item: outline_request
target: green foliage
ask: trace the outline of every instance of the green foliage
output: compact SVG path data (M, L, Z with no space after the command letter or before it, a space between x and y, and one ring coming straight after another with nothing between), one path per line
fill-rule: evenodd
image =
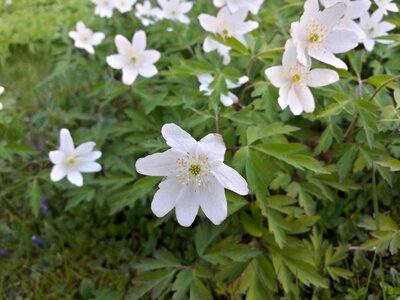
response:
M397 299L400 295L399 227L400 167L399 109L400 105L400 55L398 33L393 35L396 42L390 46L379 45L370 53L358 48L343 56L350 69L340 72L341 80L336 84L312 90L316 100L315 113L295 116L277 105L278 92L265 78L263 70L280 62L290 23L298 19L304 4L297 1L266 1L259 15L250 17L260 22L260 28L247 36L248 48L235 39L214 37L232 48L232 63L225 67L217 53L202 53L201 48L206 34L194 19L202 12L217 13L210 1L195 1L190 27L165 20L144 28L148 36L147 47L161 51L158 76L147 79L140 77L130 88L120 83L120 72L110 69L105 62L106 56L115 53L114 36L120 33L130 38L137 29L144 29L132 12L122 15L115 11L111 20L94 17L91 1L71 0L14 0L13 6L0 5L0 84L7 89L0 99L5 108L0 113L0 295L6 299L343 299ZM172 122L178 124L198 139L217 130L222 135L227 148L225 163L233 167L246 178L251 193L243 197L227 190L228 217L222 225L214 226L201 213L190 228L179 227L172 212L160 220L150 211L150 204L161 178L139 176L134 169L136 159L168 148L160 134L161 125ZM85 187L77 188L64 181L53 183L49 178L51 167L47 153L57 147L60 128L69 128L77 145L92 139L103 154L100 160L103 170L97 174L85 174ZM107 37L91 56L75 48L67 35L80 19L96 31L103 31ZM235 80L245 74L251 79L246 85L233 91L240 100L235 106L225 108L220 102L220 95L227 92L226 80ZM210 97L201 94L195 74L209 73L215 76ZM40 237L42 244L32 241L33 236ZM316 61L314 67L324 67Z

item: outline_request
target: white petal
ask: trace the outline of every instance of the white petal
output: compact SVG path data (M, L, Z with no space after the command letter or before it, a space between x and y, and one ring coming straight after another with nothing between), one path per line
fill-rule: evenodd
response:
M207 14L202 14L198 17L200 24L204 30L209 32L216 33L217 25L217 18L214 17Z
M302 104L295 91L293 87L289 90L288 98L288 102L290 110L291 110L294 115L299 115L302 113L303 109Z
M132 40L132 46L135 50L136 52L140 53L144 51L146 47L146 35L144 31L140 30L136 32L135 33Z
M102 168L100 164L92 161L79 161L76 166L79 171L79 172L86 173L92 173L101 171Z
M145 50L141 56L141 59L147 63L145 64L153 64L159 60L160 58L160 52L155 50Z
M334 66L334 67L343 69L347 70L347 65L341 60L335 56L335 55L328 51L324 49L323 49L319 51L315 51L315 52L310 50L310 55L314 58L327 64Z
M207 218L212 221L215 225L219 225L226 219L227 215L227 202L223 186L221 186L218 182L214 182L209 184L206 188L199 191L197 196L199 199L200 206Z
M101 32L97 32L95 33L94 33L92 37L92 41L91 41L94 46L99 45L103 40L105 38L105 34Z
M73 184L77 186L82 186L83 184L83 178L81 174L78 170L74 169L69 169L67 175L67 179Z
M50 176L50 177L53 182L57 182L64 178L67 174L67 168L66 168L62 165L56 164L58 165L53 166Z
M132 46L128 39L121 35L117 35L115 38L115 43L118 50L119 54L122 54L124 56L130 56Z
M4 87L0 86L0 95L4 93L5 90Z
M292 39L290 39L286 42L285 47L285 51L283 55L282 61L282 65L287 69L292 67L296 65L297 61L297 51Z
M223 162L226 149L222 136L219 134L209 134L204 137L198 142L198 154L203 155L207 157L212 161L218 161Z
M315 103L314 98L309 88L308 87L305 87L301 88L295 89L296 94L298 95L298 99L299 99L305 112L310 113L314 111L315 109Z
M358 46L358 36L353 32L346 30L333 30L329 36L328 35L327 41L325 44L326 48L333 53L343 53L348 51Z
M99 151L91 151L93 152L82 154L79 157L79 159L82 161L92 162L96 160L102 156L102 153Z
M77 22L76 28L78 32L85 30L86 28L85 24L81 21Z
M65 155L62 151L58 150L54 151L49 152L49 156L50 160L53 164L60 164L64 161L65 157Z
M287 76L289 76L283 67L284 66L274 66L265 70L265 74L270 81L274 86L279 88L287 84L288 82Z
M175 206L176 216L178 222L181 226L185 227L189 227L193 222L198 212L199 206L198 200L194 196L194 191L190 188L186 188L179 198Z
M138 75L136 68L132 67L128 65L128 66L123 67L122 71L123 73L122 80L125 85L132 85L133 83L136 79Z
M346 11L347 7L343 2L340 2L336 4L328 8L327 8L319 14L319 21L328 28L333 28L344 15Z
M371 51L372 51L375 45L375 41L372 39L367 39L363 41L364 46L366 49L366 50L370 52Z
M326 69L314 69L310 71L308 80L307 85L311 87L320 87L328 85L338 81L339 77L338 73L332 70Z
M248 186L246 181L237 171L230 167L222 163L218 164L212 171L213 174L217 179L222 186L240 195L247 195L249 191Z
M180 152L171 149L162 153L158 153L146 156L146 157L138 159L135 166L137 172L144 175L153 176L167 176L172 174L176 170L177 166L176 160L184 155Z
M106 60L109 66L110 65L112 68L117 69L121 69L126 66L130 62L129 57L118 54L114 54L114 55L107 56Z
M96 143L94 142L87 142L80 145L75 149L75 153L78 155L84 155L89 153L92 152L92 151L96 145Z
M180 12L184 14L188 13L192 8L193 4L194 3L188 2L182 2L180 5Z
M149 78L157 74L158 72L157 68L152 64L144 64L143 66L142 64L138 70L138 73L142 76L146 78Z
M203 44L203 50L207 53L216 50L218 46L216 41L210 37L206 37Z
M188 152L192 150L197 144L197 142L192 136L177 125L172 123L168 123L170 124L165 124L162 128L162 134L167 143L170 147L179 149L185 151L183 152Z
M70 133L68 129L64 129L63 127L60 132L60 150L66 154L71 154L73 151L74 153L74 144Z
M167 179L159 184L159 190L155 194L151 204L151 209L154 214L158 217L163 217L175 207L176 202L180 197L181 193L182 195L185 190L187 188L172 177L168 177Z
M221 103L226 107L230 106L237 102L238 100L238 98L233 94L229 92L229 95L221 94L220 99ZM234 97L231 96L233 95Z
M285 109L289 104L288 96L289 90L289 86L287 85L279 89L279 94L278 103L281 108L281 109Z

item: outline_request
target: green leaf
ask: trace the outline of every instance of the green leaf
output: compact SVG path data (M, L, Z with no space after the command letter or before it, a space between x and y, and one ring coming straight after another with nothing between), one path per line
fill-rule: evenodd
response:
M252 126L247 129L247 140L248 144L251 144L256 141L264 138L273 136L278 135L291 134L289 133L295 132L299 130L299 128L281 123L280 122L276 122L268 125Z
M382 160L376 161L375 162L375 163L384 167L386 167L390 168L391 171L394 172L400 171L400 161L392 157L388 157Z
M124 195L124 197L119 199L118 201L114 201L111 205L111 214L114 214L122 209L126 206L133 206L136 202L138 200L148 195L149 193L160 180L160 177L152 177L144 177L136 181L133 186L130 192Z
M35 217L39 217L40 207L41 203L42 193L38 184L38 179L35 177L29 186L26 192L26 195L29 201L29 204Z

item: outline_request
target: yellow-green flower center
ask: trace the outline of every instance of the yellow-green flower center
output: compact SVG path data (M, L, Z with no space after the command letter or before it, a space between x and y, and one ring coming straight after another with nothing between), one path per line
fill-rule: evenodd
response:
M300 81L301 79L301 75L300 74L296 74L292 76L293 81L296 82Z
M133 56L132 58L131 56L131 62L135 63L137 60L137 58Z
M189 168L189 172L194 176L196 176L200 174L201 170L201 166L197 164L192 164Z
M67 159L67 163L69 166L73 166L76 162L76 157L74 156L72 157L71 157Z
M228 29L224 29L223 32L222 30L223 36L226 36L224 37L228 36L229 32Z
M319 34L315 33L313 33L310 38L310 42L317 42L321 39L320 38Z

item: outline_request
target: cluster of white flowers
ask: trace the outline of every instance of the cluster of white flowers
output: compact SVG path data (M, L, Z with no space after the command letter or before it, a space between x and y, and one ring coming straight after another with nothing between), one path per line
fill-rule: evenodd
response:
M376 39L387 35L388 31L396 26L386 22L381 22L383 16L388 10L397 11L397 6L389 0L375 0L378 8L370 18L368 11L371 5L370 0L321 0L325 8L321 11L318 0L307 0L304 5L304 12L299 21L292 23L290 31L291 37L286 44L281 66L276 66L268 68L265 73L272 84L279 88L279 94L278 103L283 110L288 106L294 115L298 115L303 112L313 112L315 108L315 101L309 87L319 87L331 84L339 80L338 74L334 71L326 69L319 69L311 70L312 58L337 68L347 69L347 65L334 54L344 53L356 47L359 43L363 43L369 52L373 49L375 41L388 44L392 41ZM355 23L355 19L360 19L360 23Z
M159 7L152 7L150 1L146 0L143 4L137 3L135 7L136 10L135 15L142 23L145 27L157 21L165 19L176 21L185 24L189 24L190 20L186 14L191 10L193 5L192 2L181 0L157 0ZM92 0L90 1L96 5L95 14L104 18L112 18L114 9L116 9L121 13L131 12L137 0Z
M278 103L283 110L288 106L294 115L315 111L315 101L310 89L325 86L338 81L340 77L336 71L324 68L312 69L312 59L318 60L336 68L347 69L346 63L335 55L344 53L363 43L369 52L374 48L375 42L388 43L392 42L381 38L396 26L381 20L389 11L397 12L399 8L390 0L375 0L377 10L370 16L368 12L371 5L371 0L319 0L324 8L321 10L318 0L305 0L304 12L299 21L292 23L290 30L291 37L286 43L281 66L274 66L265 70L265 74L273 85L279 88L279 96ZM220 224L227 216L227 204L224 189L228 189L245 196L248 192L247 182L238 172L223 163L226 149L222 137L218 134L210 134L198 141L176 124L165 124L162 128L162 135L171 149L139 159L136 163L137 172L145 175L167 177L160 184L150 207L156 216L163 217L175 207L177 220L181 226L191 226L200 207L207 218L215 224ZM198 19L202 28L210 34L204 39L203 48L205 52L217 51L225 65L231 63L230 46L223 44L228 39L232 37L247 47L245 35L259 27L258 22L246 20L249 14L257 15L264 0L213 0L213 4L219 9L218 15L199 14ZM147 40L145 31L139 30L134 33L132 42L120 34L115 37L115 44L119 53L107 56L106 60L109 66L122 72L122 82L127 85L133 84L138 75L148 78L153 76L159 72L154 64L160 59L160 52L153 50L146 50ZM73 184L79 186L84 185L81 173L101 171L101 165L94 161L101 157L101 151L93 151L95 142L87 142L75 148L71 135L67 129L61 129L60 134L60 148L48 154L54 166L50 175L51 180L55 182L66 177ZM193 3L182 0L157 0L159 7L152 7L150 1L146 0L142 4L137 2L135 15L146 26L165 19L186 24L191 23L187 13L192 9ZM82 22L77 22L76 31L72 31L68 34L75 42L75 47L84 49L92 55L95 47L106 37L102 32L94 32ZM114 8L123 13L131 11L137 0L90 0L96 4L95 14L107 18L112 17ZM249 81L247 75L239 78L234 82L226 79L227 94L220 94L220 100L224 106L230 106L238 102L238 97L228 90L238 88ZM215 79L212 74L198 74L199 88L204 95L209 96L214 92L212 85ZM0 86L0 94L5 90Z
M199 88L201 92L203 92L204 95L209 96L214 92L214 90L210 88L211 83L213 82L215 78L210 74L200 74L198 75L197 76L199 83L200 81L200 86ZM230 106L239 101L238 97L234 94L232 92L228 92L227 96L226 94L221 94L220 99L221 103L225 106ZM232 81L228 80L226 80L226 85L228 89L234 89L239 87L246 83L250 79L246 76L243 76L238 79L237 83L233 83Z

